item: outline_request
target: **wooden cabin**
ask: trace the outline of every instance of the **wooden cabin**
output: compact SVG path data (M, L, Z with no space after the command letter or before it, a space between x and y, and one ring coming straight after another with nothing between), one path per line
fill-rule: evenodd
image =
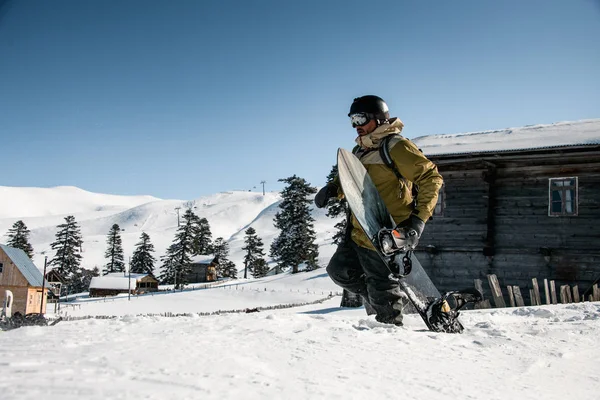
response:
M62 287L66 282L66 281L59 272L58 274L57 269L53 269L49 271L45 275L46 280L49 284L49 288L48 297L49 302L56 302L60 297Z
M0 299L4 299L6 290L10 290L13 294L13 303L12 310L13 314L18 312L24 315L35 313L40 313L45 314L48 288L48 283L43 283L43 275L23 250L0 244Z
M433 219L428 222L416 253L419 259L440 291L472 287L475 277L487 282L487 274L496 274L503 289L508 285L518 285L523 289L532 288L531 278L555 280L557 284L578 284L583 293L600 275L600 149L600 119L476 133L453 135L437 135L418 138L413 140L430 159L436 163L445 181Z
M142 294L148 292L158 291L158 282L156 278L150 274L125 274L121 272L110 273L101 277L93 277L90 283L89 292L89 297L96 297L115 296L122 293L128 293L130 290L132 294Z
M218 264L217 258L213 255L199 255L192 258L191 269L189 273L186 278L188 283L199 283L217 281L217 275L216 268Z

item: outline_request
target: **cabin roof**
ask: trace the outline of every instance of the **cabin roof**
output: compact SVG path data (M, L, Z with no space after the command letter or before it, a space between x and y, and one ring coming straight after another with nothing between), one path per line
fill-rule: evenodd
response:
M418 137L412 140L427 156L446 155L464 155L478 153L498 153L531 150L595 146L600 146L600 119L585 120L541 125L534 125L522 127L488 131L453 134L443 134Z
M23 250L12 247L6 245L0 244L0 248L5 252L8 257L17 268L27 281L30 286L37 287L43 287L43 274L35 265ZM46 287L50 286L46 282Z
M196 264L209 264L213 262L216 256L212 255L196 255L191 258L191 263Z

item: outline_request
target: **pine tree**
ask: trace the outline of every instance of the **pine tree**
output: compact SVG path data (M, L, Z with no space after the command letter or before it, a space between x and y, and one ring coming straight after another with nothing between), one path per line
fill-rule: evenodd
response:
M30 231L21 219L13 224L12 228L8 232L8 238L7 245L11 247L21 249L27 254L29 258L33 258L34 252L29 240Z
M70 284L75 275L80 273L81 251L83 242L79 226L75 220L74 216L67 216L64 223L57 226L58 230L56 234L56 240L51 244L51 248L56 251L55 255L48 264L54 266L58 273Z
M120 234L120 228L118 224L114 224L111 228L108 234L107 241L108 248L105 253L105 258L108 259L108 263L105 266L105 275L109 273L120 272L126 271L125 270L124 254L123 250L122 241Z
M267 275L267 274L269 270L268 266L265 260L263 259L257 259L255 262L253 269L253 277L256 278L261 278Z
M333 218L337 218L342 215L347 215L348 211L349 213L347 202L344 197L343 199L336 198L330 198L326 207L327 207L327 211L326 216ZM333 237L333 243L338 244L343 240L346 233L347 221L347 217L335 224L336 232ZM326 179L327 183L333 182L334 178L338 173L337 164L332 167L332 168L329 174Z
M217 275L223 277L227 277L237 279L237 269L234 263L229 260L229 245L222 237L218 237L215 241L212 247L213 252L217 261Z
M209 221L205 218L201 218L197 220L197 230L195 236L193 240L193 249L194 255L204 255L212 253L212 248L211 244L212 240L212 234L210 228Z
M245 246L241 249L246 251L244 259L244 278L247 278L247 272L250 271L255 278L254 272L256 265L262 261L262 265L266 265L264 258L265 254L263 248L264 245L261 238L256 234L256 230L250 226L245 232L246 236L245 241Z
M163 283L174 284L176 289L181 288L187 284L188 277L191 272L191 256L195 254L193 245L194 239L198 234L199 230L198 226L199 218L195 215L191 209L187 209L182 218L183 222L178 229L173 242L167 250L166 254L161 258L163 272L160 278Z
M72 277L69 283L69 293L79 293L89 291L89 288L92 278L100 275L99 269L96 266L92 271L85 269L79 268Z
M131 261L131 272L134 273L153 274L154 270L154 264L156 260L152 254L154 251L154 247L150 240L149 235L144 232L141 233L140 240L136 245Z
M314 219L311 214L309 206L311 195L316 193L316 188L310 186L305 180L295 175L278 181L288 183L281 193L282 201L279 206L281 210L275 216L275 227L282 230L271 246L271 255L277 262L278 270L291 268L292 273L298 273L300 264L306 264L307 270L317 269L318 247L315 243L316 235L314 228Z

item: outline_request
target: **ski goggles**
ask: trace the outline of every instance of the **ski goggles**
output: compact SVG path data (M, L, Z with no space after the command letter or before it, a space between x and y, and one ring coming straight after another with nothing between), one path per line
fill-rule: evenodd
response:
M365 126L372 119L370 114L364 113L357 113L349 115L351 122L353 128Z

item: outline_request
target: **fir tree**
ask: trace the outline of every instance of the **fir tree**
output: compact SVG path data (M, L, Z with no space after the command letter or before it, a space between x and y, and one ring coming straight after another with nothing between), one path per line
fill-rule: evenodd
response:
M338 218L339 216L346 215L349 213L347 202L344 197L343 199L335 198L330 198L326 207L327 207L327 211L326 216L333 218ZM336 232L333 237L333 243L338 244L343 240L346 233L347 223L347 218L344 218L335 224ZM338 173L337 164L332 167L332 168L327 178L327 183L331 183L334 179Z
M48 264L53 266L57 271L67 282L71 282L75 275L80 273L81 253L83 242L79 226L73 216L67 216L64 223L57 226L58 230L56 234L56 240L51 244L51 248L56 251L55 255Z
M265 260L263 259L257 259L255 262L253 269L253 277L256 278L261 278L267 275L267 274L269 270L268 266Z
M176 289L181 288L187 284L188 277L191 272L191 256L195 254L193 245L194 239L198 234L199 230L198 226L199 218L193 213L191 209L187 209L182 218L183 222L179 227L172 245L168 248L166 253L161 259L163 272L160 278L163 283L174 284Z
M197 230L195 236L193 240L193 249L194 255L204 255L212 253L212 248L211 244L212 240L212 234L210 228L209 221L205 218L201 218L196 221L197 226Z
M140 240L136 245L131 261L131 272L134 273L153 274L154 270L154 264L156 260L152 254L154 251L154 247L150 240L149 235L144 232L141 233Z
M266 265L264 258L265 254L263 248L264 245L261 238L257 236L255 229L250 226L245 232L246 235L245 240L245 246L241 249L246 252L244 258L244 278L247 278L247 272L250 271L255 278L254 272L256 265L262 261L262 265Z
M213 245L213 252L217 261L217 275L223 277L227 277L237 279L237 269L234 263L229 260L229 245L222 237L218 237L215 241Z
M108 263L105 266L105 275L109 273L120 272L125 271L124 254L122 244L122 240L120 234L120 228L118 224L114 224L109 231L107 239L107 243L108 247L105 253L105 258L108 259Z
M307 270L317 269L318 247L314 242L317 236L314 230L314 219L311 214L309 206L312 196L316 192L316 188L310 186L305 180L295 175L278 181L288 183L281 193L282 201L279 206L281 210L275 216L275 227L282 230L271 246L271 255L277 262L277 269L284 269L291 268L292 273L298 273L300 264L306 264Z
M33 258L34 252L29 240L30 231L21 219L13 224L12 228L8 232L8 238L7 245L11 247L21 249L26 253L29 258Z
M89 288L92 278L100 275L99 270L96 266L92 271L85 269L79 268L71 278L69 282L69 293L79 293L89 291Z

